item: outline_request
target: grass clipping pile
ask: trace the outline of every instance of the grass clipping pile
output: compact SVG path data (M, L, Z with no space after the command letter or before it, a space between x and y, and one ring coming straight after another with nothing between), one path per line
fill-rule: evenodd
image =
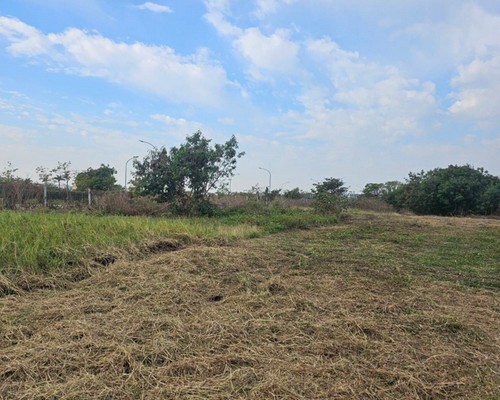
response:
M339 227L300 231L240 242L231 246L195 246L155 255L136 263L117 262L101 272L64 290L48 290L1 298L0 341L0 399L366 399L495 399L500 396L499 297L496 291L470 289L418 278L410 283L370 277L364 272L356 273L351 259L334 256L328 262L328 235L345 228ZM316 245L324 251L316 264L314 254L304 254L294 245L302 242Z

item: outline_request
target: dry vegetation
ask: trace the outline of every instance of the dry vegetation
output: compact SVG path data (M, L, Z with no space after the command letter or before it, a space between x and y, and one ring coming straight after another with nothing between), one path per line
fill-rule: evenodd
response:
M0 399L442 399L500 399L500 255L500 221L406 216L361 213L336 226L283 233L221 246L199 244L177 249L172 246L136 262L119 261L67 289L43 290L0 298Z

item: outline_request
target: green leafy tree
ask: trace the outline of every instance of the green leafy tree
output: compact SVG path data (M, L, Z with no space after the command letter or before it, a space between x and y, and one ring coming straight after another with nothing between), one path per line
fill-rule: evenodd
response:
M321 182L314 184L313 195L313 205L316 211L323 214L333 214L340 215L347 207L347 194L348 188L344 186L344 182L340 179L334 178L328 178Z
M237 153L238 145L236 138L232 136L226 143L211 145L211 140L205 138L201 132L198 131L186 138L186 142L177 147L172 147L169 152L165 147L151 151L142 161L134 161L135 171L133 183L135 192L140 195L148 195L154 197L157 201L170 203L176 211L187 214L194 213L209 214L211 209L209 201L209 193L222 187L228 177L233 176L237 161L244 153Z
M397 189L387 201L398 209L407 208L418 214L426 214L450 216L454 215L487 214L493 213L498 209L500 202L500 178L490 174L482 168L475 169L469 165L459 166L451 165L446 168L437 168L427 172L410 173L404 185Z
M344 186L344 182L340 179L334 178L326 178L323 182L319 182L314 184L313 193L325 193L338 196L343 196L347 194L348 188Z
M404 207L402 203L403 194L401 189L404 183L397 181L389 181L385 183L370 183L366 184L362 192L362 195L367 198L375 198L380 199L393 206L398 210Z
M88 168L86 171L78 173L75 178L75 184L78 190L82 191L88 189L106 191L117 189L120 187L116 183L115 175L117 172L116 170L108 165L101 164L100 168Z
M384 184L382 183L369 183L367 184L366 184L362 192L363 195L367 197L382 197L384 193Z
M297 187L286 191L285 191L283 196L286 198L291 199L302 199L304 195L304 193Z

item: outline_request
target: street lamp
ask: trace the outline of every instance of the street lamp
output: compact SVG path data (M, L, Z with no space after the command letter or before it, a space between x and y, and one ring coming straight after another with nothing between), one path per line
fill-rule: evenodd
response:
M134 159L138 158L138 156L134 156L132 157L126 161L125 166L125 175L124 190L127 191L127 167L129 162Z
M229 193L230 195L232 191L231 190L231 186L232 180L234 176L241 175L239 174L233 174L229 179Z
M259 168L259 169L267 171L269 174L269 184L268 189L270 194L271 192L271 173L268 169L260 167Z
M156 146L149 142L143 140L139 140L139 142L147 144L154 148L154 150L158 150L158 148Z

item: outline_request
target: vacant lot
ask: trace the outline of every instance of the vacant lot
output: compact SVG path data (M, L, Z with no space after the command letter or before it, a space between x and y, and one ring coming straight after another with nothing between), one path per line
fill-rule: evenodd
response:
M500 391L500 220L423 217L360 213L334 226L284 232L252 239L184 242L182 246L165 246L148 255L118 258L113 264L94 268L91 277L54 290L36 290L0 298L0 399L416 399L499 399Z

